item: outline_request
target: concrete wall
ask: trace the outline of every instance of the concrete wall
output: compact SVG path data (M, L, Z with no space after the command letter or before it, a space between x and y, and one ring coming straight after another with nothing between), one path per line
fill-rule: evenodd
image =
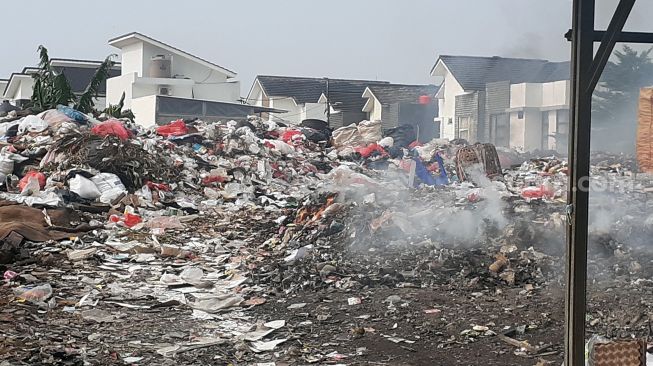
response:
M131 104L131 109L135 116L136 117L135 122L140 125L145 127L149 127L155 125L156 117L156 104L157 96L155 95L148 96L137 98L132 99Z
M569 87L570 85L568 80L564 80L548 83L542 84L542 98L541 105L545 107L554 106L569 105Z
M524 141L524 150L529 151L541 149L542 141L542 112L538 110L526 109L524 112L524 124L525 128Z
M372 98L373 108L371 112L370 113L368 120L373 121L382 120L383 116L382 114L383 112L383 107L381 103L375 98Z
M118 104L123 92L125 93L124 107L128 109L131 108L131 102L133 97L132 88L136 78L137 74L136 72L124 73L120 76L108 79L107 82L106 107L110 104Z
M388 105L382 105L382 119L381 117L382 124L382 128L385 129L393 128L398 126L399 112L399 103L393 103Z
M519 112L510 112L510 148L512 148L520 150L524 150L525 140L525 125L524 116L520 119L518 118L520 114Z
M143 77L144 60L143 55L143 42L139 42L127 46L121 49L121 73L122 75L134 73L138 76Z

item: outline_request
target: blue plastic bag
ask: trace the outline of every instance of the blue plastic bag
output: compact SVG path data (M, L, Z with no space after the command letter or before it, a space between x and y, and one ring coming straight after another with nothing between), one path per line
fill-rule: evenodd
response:
M70 118L79 123L83 123L87 121L87 117L82 113L68 106L61 105L57 105L57 110L63 113Z

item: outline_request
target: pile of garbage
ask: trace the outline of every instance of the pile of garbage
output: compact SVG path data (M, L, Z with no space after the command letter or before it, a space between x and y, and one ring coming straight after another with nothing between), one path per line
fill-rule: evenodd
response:
M0 122L0 268L4 274L3 303L8 310L0 316L12 328L3 334L1 359L17 364L74 364L119 362L129 364L273 364L277 360L331 363L374 356L374 344L398 344L400 352L416 352L410 345L417 342L448 350L501 331L488 322L450 326L437 335L425 325L413 327L413 318L428 317L425 321L454 316L441 308L410 309L422 297L418 291L458 294L452 298L474 301L512 291L522 300L531 301L540 289L561 281L568 163L556 156L532 158L485 144L469 145L463 140L420 141L410 125L384 131L380 122L366 121L332 131L321 121L306 121L298 126L287 126L253 117L245 121L179 120L147 130L126 120L88 116L64 106L35 115L12 110ZM643 197L653 190L651 177L635 174L628 162L607 156L593 167L597 184L616 184L623 194L605 194L594 202L593 239L602 260L614 261L611 276L635 280L646 270L638 260L637 250L653 229ZM550 345L528 346L528 358L551 351ZM370 322L392 322L376 335ZM340 343L333 340L344 327L353 329ZM515 300L494 300L497 306L512 307ZM343 311L356 313L355 320L338 318ZM364 345L348 346L364 339L373 339ZM404 315L410 326L397 325ZM143 332L132 332L137 321Z

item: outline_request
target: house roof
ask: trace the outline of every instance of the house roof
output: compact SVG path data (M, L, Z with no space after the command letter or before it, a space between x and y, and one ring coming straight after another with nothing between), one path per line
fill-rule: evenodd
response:
M368 86L368 89L380 103L384 104L397 103L418 103L420 96L424 95L435 96L439 88L438 86L432 85L415 85L393 84L386 85L372 85Z
M297 104L312 103L318 102L321 96L326 93L327 80L324 78L259 75L256 79L268 97L284 97L294 99ZM337 110L352 110L359 111L365 103L362 95L366 87L370 85L389 84L388 82L382 81L357 80L345 79L336 79L328 78L330 104Z
M53 58L49 60L53 69L57 72L63 72L66 76L74 93L80 94L84 92L89 82L92 78L97 68L103 61L81 60L71 59ZM0 95L4 96L7 90L12 89L21 77L30 76L39 71L39 67L24 67L21 73L12 73L9 79L6 80L7 84L4 89L0 90ZM119 62L109 72L109 78L121 75ZM103 82L100 87L100 95L104 95L106 90L106 82Z
M185 57L210 68L215 69L223 73L232 78L237 76L237 73L233 71L182 50L137 32L133 32L111 39L107 42L112 46L117 48L121 48L125 46L139 41L151 44L168 51Z
M569 79L570 67L570 62L553 62L539 59L505 58L496 56L490 57L463 56L441 55L431 71L432 75L439 63L443 63L465 90L484 90L487 83L502 81L509 81L513 83L522 83L526 82L539 83L556 81Z

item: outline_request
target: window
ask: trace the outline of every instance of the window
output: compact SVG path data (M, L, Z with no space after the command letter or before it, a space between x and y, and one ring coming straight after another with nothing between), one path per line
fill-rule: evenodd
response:
M454 124L453 123L453 119L452 118L448 118L448 125Z
M555 132L556 149L559 153L563 153L567 151L568 142L569 124L569 110L564 109L562 110L557 110L556 113L556 134Z
M518 111L517 114L517 118L519 119L523 119L524 117L524 112L522 111Z
M471 117L458 117L457 122L458 122L457 131L457 137L462 139L469 140L470 135L469 131L471 122Z
M490 115L490 142L497 146L509 147L510 141L510 125L508 115L504 113L505 114L496 114Z

